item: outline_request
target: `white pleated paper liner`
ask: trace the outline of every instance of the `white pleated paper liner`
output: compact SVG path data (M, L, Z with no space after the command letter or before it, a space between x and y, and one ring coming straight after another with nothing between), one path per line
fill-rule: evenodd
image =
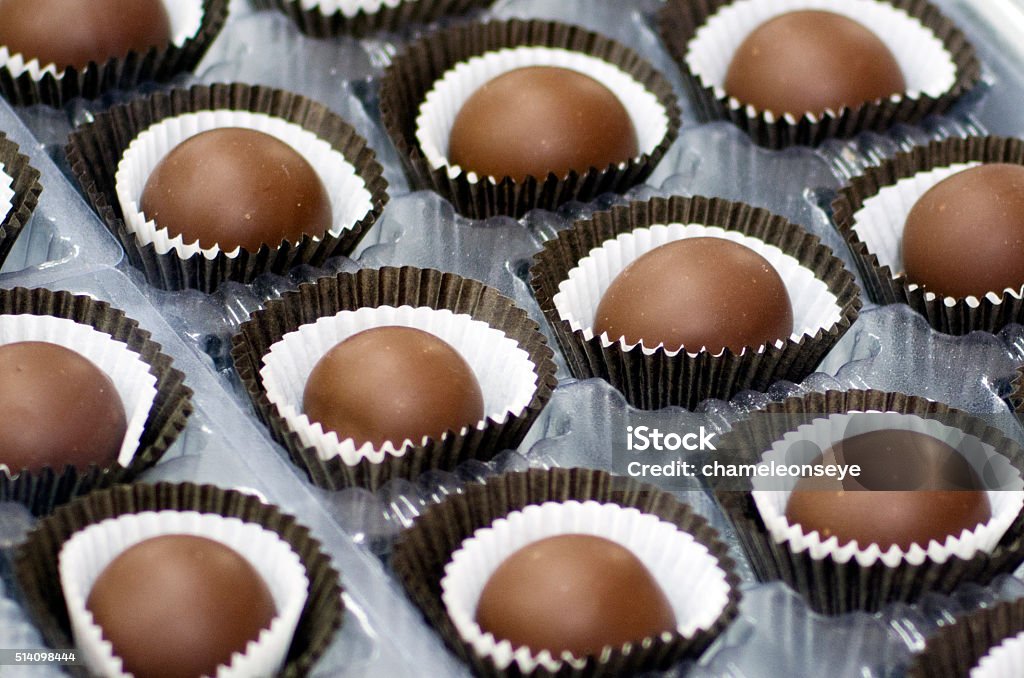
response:
M466 24L435 32L408 46L392 63L381 82L381 118L404 163L413 186L432 189L451 202L459 212L474 219L506 214L517 218L533 208L553 209L567 201L589 201L606 192L622 192L646 178L664 155L679 131L679 108L670 84L659 72L629 48L600 35L575 26L555 22L510 20ZM430 92L440 86L423 112L436 119L425 127L441 125L458 111L452 108L471 94L465 88L482 84L481 77L499 74L521 63L544 63L548 60L579 69L609 74L613 81L604 83L618 92L634 119L643 153L623 164L581 174L573 171L564 177L530 177L518 182L507 176L499 181L477 180L476 175L450 168L437 157L447 152L447 130L435 130L431 158L417 137L418 118ZM656 141L643 142L655 129L664 131ZM443 86L438 83L454 70ZM594 59L605 64L596 68Z
M629 478L617 477L595 469L555 469L506 473L467 487L464 493L450 496L431 508L399 536L392 553L391 567L408 595L447 644L478 676L618 676L667 669L683 658L696 658L736 618L740 596L734 565L716 531L687 505L676 500L671 494ZM461 636L445 606L441 582L454 555L480 528L497 527L497 522L515 512L526 510L531 514L547 502L577 502L581 518L573 530L586 525L620 543L635 544L658 539L657 535L672 537L660 545L669 551L661 557L653 543L640 547L638 554L661 582L661 567L678 572L700 569L706 573L702 581L708 590L681 604L686 609L679 626L690 635L675 631L617 648L606 647L601 653L581 658L563 659L557 669L542 662L527 671L522 661L498 662L492 653L479 654L472 643ZM614 512L616 518L635 520L636 530L626 530L582 518L593 513ZM481 557L488 560L512 549L513 545L502 537ZM674 580L664 586L671 600L674 591L701 583ZM678 547L696 559L685 563L667 556ZM614 508L592 507L594 503ZM470 578L478 581L480 572ZM530 517L527 523L538 526Z
M876 611L893 602L912 602L929 591L948 593L968 581L984 585L1000 574L1014 571L1024 557L1024 513L1018 511L997 539L994 530L984 530L991 539L962 538L926 548L913 548L906 554L891 550L882 556L877 547L862 550L838 549L828 542L820 545L787 533L781 542L774 537L754 499L749 478L742 485L719 479L716 483L716 497L735 528L741 545L760 581L782 580L803 596L814 610L828 614L841 614L855 610ZM1020 497L1020 478L1024 464L1024 449L980 419L937 402L900 393L865 390L814 393L771 404L740 421L720 440L719 449L735 463L760 463L764 453L797 429L834 415L855 412L871 412L907 414L926 423L907 418L906 425L943 431L942 435L973 455L992 456L991 469L1001 469L1002 473L985 470L986 483L994 489L993 509L999 514ZM1006 481L1008 490L990 483ZM834 433L828 424L814 424Z
M265 309L254 312L233 339L232 356L240 377L258 413L277 441L284 445L292 459L320 488L337 489L355 485L375 489L393 477L414 478L429 469L453 469L467 459L489 459L499 452L517 446L549 398L556 382L552 352L535 322L511 300L480 282L430 269L386 267L322 278L267 304ZM386 444L378 450L368 443L357 450L351 440L339 440L337 433L326 434L301 413L301 396L306 377L319 357L339 341L362 328L394 323L421 327L450 343L471 365L484 393L487 418L475 426L402 445Z
M567 49L532 46L521 46L484 53L459 63L437 80L425 97L416 120L416 140L422 153L432 168L445 170L449 178L454 179L464 172L470 184L482 181L498 183L502 177L481 177L450 162L447 158L451 129L459 112L470 96L487 83L505 73L521 68L537 66L557 67L573 71L595 79L610 90L626 110L636 131L640 156L653 154L669 131L668 111L658 100L656 95L618 66L603 59ZM619 169L624 169L628 161L618 163Z
M331 256L350 253L379 216L388 200L387 185L374 152L354 128L324 106L300 95L280 90L242 84L217 84L155 93L108 109L70 134L67 150L68 162L84 193L123 247L131 264L143 271L150 284L166 289L196 288L210 293L226 280L249 282L265 271L281 274L300 264L319 265ZM169 237L166 229L157 228L140 213L137 205L150 171L175 144L203 130L226 126L240 126L260 130L281 138L308 159L323 180L331 201L334 223L331 232L252 251L237 248L230 253Z
M1024 140L990 136L982 137L951 138L912 148L868 169L841 189L832 205L834 223L849 245L854 260L862 275L868 296L878 304L904 303L923 315L934 329L948 334L961 335L976 331L996 332L1007 324L1024 322L1024 284L1018 289L993 290L980 299L973 296L964 298L940 297L907 280L903 270L899 249L906 217L918 198L932 186L956 172L985 163L1024 164Z
M323 461L338 456L347 466L354 466L364 459L379 465L387 455L401 456L414 447L430 444L426 434L419 440L389 441L378 448L368 442L358 447L351 438L345 438L333 431L325 431L319 422L311 421L302 411L303 394L309 374L322 357L334 346L357 333L373 328L388 326L412 327L436 336L456 350L470 366L483 393L485 417L474 426L481 430L491 422L501 423L523 414L537 389L538 376L528 354L501 331L467 314L455 314L448 310L404 305L402 307L384 306L343 311L319 319L283 336L264 357L260 376L268 399L299 437L303 447L313 447ZM448 430L443 436L466 435L470 426L457 431Z
M20 153L18 145L9 139L0 130L0 267L4 263L20 233L29 220L37 204L42 188L39 182L40 174L30 163L28 157Z
M121 157L115 177L115 188L126 225L142 246L152 244L159 255L172 252L183 260L199 254L211 260L223 253L228 258L236 258L242 250L239 246L229 250L217 246L201 248L198 241L185 242L180 234L172 237L166 228L161 227L143 213L140 205L146 184L155 167L178 145L199 133L222 128L244 128L268 134L287 144L312 166L323 183L330 201L332 213L332 226L327 235L340 239L345 231L352 229L373 210L373 199L357 169L326 141L297 124L261 113L220 109L200 111L161 120L139 134L130 144Z
M273 532L253 523L207 513L168 510L135 513L105 520L78 531L63 544L58 557L60 580L67 606L75 645L82 654L82 660L92 674L119 678L130 675L85 604L99 574L125 550L145 540L159 536L182 534L206 537L227 546L247 560L256 570L271 592L276 612L270 624L243 648L233 654L229 663L218 668L216 675L220 678L258 677L277 673L283 664L305 602L309 584L303 564L290 545Z
M345 34L361 37L377 32L403 33L413 26L421 26L445 17L460 16L490 5L494 0L249 0L253 6L263 9L276 9L287 14L303 33L320 38L330 37Z
M125 407L128 431L116 462L104 467L93 465L82 471L74 467L46 468L37 472L0 467L0 501L14 501L25 505L36 515L48 513L57 505L94 489L128 481L157 462L184 427L191 410L191 390L183 384L184 374L170 366L172 361L137 323L106 303L88 297L40 289L13 288L0 291L0 343L28 340L38 340L61 344L85 356L111 378Z
M759 145L777 148L793 145L816 145L829 138L848 137L865 130L881 131L897 123L915 123L930 115L943 112L980 80L980 66L973 48L959 29L934 6L922 0L712 0L696 3L685 0L669 0L658 15L661 37L686 78L689 93L703 119L727 119L745 131ZM902 69L908 91L890 98L820 114L808 113L799 118L787 113L781 116L741 103L724 90L725 74L736 50L749 33L774 16L801 9L825 10L845 15L867 27L887 45Z
M763 454L761 463L814 463L814 450L825 451L849 435L851 419L856 419L856 433L880 430L911 430L943 441L961 453L982 478L989 467L1000 478L1014 478L1012 491L1005 486L998 490L986 489L993 514L989 521L961 534L950 534L942 543L915 544L905 550L895 545L884 551L876 544L860 544L853 542L840 546L836 537L823 541L818 532L806 533L800 525L790 524L786 516L786 509L796 478L755 478L752 495L762 520L775 542L787 544L794 552L806 551L815 559L831 558L840 564L855 559L860 565L868 567L878 561L892 568L902 562L917 566L928 560L940 564L953 557L968 560L979 552L990 553L1019 515L1024 504L1024 482L1019 471L992 447L974 438L965 444L965 433L935 420L893 412L835 414L812 421L787 434ZM812 454L806 459L792 457L799 449ZM811 445L795 447L797 441Z
M797 225L759 208L718 198L672 196L628 203L579 221L546 244L533 260L530 285L576 378L601 377L620 390L633 406L652 410L674 405L691 409L707 398L727 399L742 390L763 390L780 379L798 382L808 375L857 318L861 303L852 273L816 238ZM720 353L667 351L662 347L628 346L594 335L590 326L596 306L614 275L637 256L665 241L702 234L721 236L743 243L754 243L782 275L793 302L795 326L793 335L778 343L735 353L727 349Z
M926 640L923 650L913 656L906 672L907 678L997 678L1019 676L1024 657L1024 598L1013 601L1006 601L959 616L951 623L943 625L937 632Z
M70 577L92 580L99 571L99 561L115 555L112 551L138 541L153 529L161 530L167 518L152 519L143 514L166 516L169 511L177 513L169 519L181 532L209 535L240 551L257 568L272 591L280 615L284 610L277 588L293 589L293 576L301 569L305 601L299 605L298 624L285 641L285 664L277 672L250 665L248 675L306 676L319 657L325 652L342 621L343 605L338 573L331 565L329 556L321 551L319 542L291 516L251 495L190 482L124 485L93 493L57 510L53 515L39 522L15 554L14 569L26 608L50 648L75 648L68 608L72 596L63 589L60 562L63 546L94 525L105 539L83 538L82 553L90 563L85 571L69 572ZM66 666L70 673L81 676L96 674L89 666ZM270 545L282 558L274 557L263 545ZM219 523L211 536L207 522ZM85 643L78 643L79 652L86 653ZM278 569L274 563L280 559L286 567Z
M179 74L193 70L221 30L227 19L229 0L164 0L171 22L172 40L167 46L155 46L144 52L131 52L123 58L112 58L104 63L92 62L83 67L69 67L60 71L52 64L40 64L38 59L12 53L0 44L0 92L11 104L21 106L40 104L59 107L77 97L92 99L112 89L131 90L143 82L167 82Z
M533 504L499 519L489 526L477 529L452 556L441 582L442 598L449 616L464 642L468 643L480 657L488 657L498 669L505 670L514 662L521 673L529 674L540 665L553 673L559 670L564 656L553 656L549 649L535 654L526 647L517 647L482 630L474 619L482 589L500 564L512 554L531 543L547 537L564 534L585 534L603 537L629 549L646 567L670 603L677 623L676 632L684 638L691 638L699 631L709 631L729 603L729 585L726 572L705 546L672 523L633 508L625 508L613 503L568 501ZM569 654L567 662L584 659Z

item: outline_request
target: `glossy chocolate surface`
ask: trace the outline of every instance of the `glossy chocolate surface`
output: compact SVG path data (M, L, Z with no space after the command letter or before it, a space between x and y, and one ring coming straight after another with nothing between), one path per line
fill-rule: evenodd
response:
M728 68L724 85L727 93L741 102L780 116L786 112L798 117L806 113L820 114L827 109L837 111L844 106L853 107L904 92L906 85L899 65L889 49L876 35L858 22L836 13L816 10L801 10L780 15L765 22L747 36L736 51Z
M262 629L268 628L276 612L274 601L267 585L249 562L231 548L210 539L189 535L165 535L140 542L115 558L98 576L87 599L86 606L128 671L138 678L178 678L216 675L217 666L230 662L232 653L245 650L247 643L257 638Z
M908 215L902 237L901 252L907 279L940 295L960 298L972 295L980 298L988 292L1002 293L1005 288L1019 290L1024 284L1024 165L993 163L978 166L953 175L935 185L919 198Z
M84 470L91 462L104 467L117 459L127 428L125 408L113 383L107 375L81 354L57 344L32 341L0 345L0 462L16 473L25 468L35 472L48 465L58 472L69 464Z
M756 348L768 342L788 338L793 331L793 313L788 293L780 276L768 261L748 247L722 238L698 237L674 241L653 249L632 262L612 281L599 303L594 320L594 331L598 336L605 331L612 342L623 336L630 345L642 340L646 348L663 344L666 350L684 348L693 354L703 348L717 354L726 346L736 353L745 348Z
M450 162L481 176L511 177L520 182L528 175L544 180L550 172L563 178L571 169L583 174L592 167L600 169L627 161L639 154L636 132L628 113L615 94L598 81L572 70L545 66L531 66L507 72L486 83L470 96L458 113L452 127L448 152Z
M69 66L83 67L90 62L105 63L108 59L124 57L131 51L144 53L153 47L165 47L172 38L169 16L163 2L158 0L0 0L0 45L6 46L12 54L22 54L27 62L36 57L43 68L53 62L60 70Z
M881 430L851 436L825 451L821 457L828 464L858 464L863 474L857 479L849 477L842 482L835 478L803 478L798 481L786 508L787 521L801 525L806 534L817 530L823 541L835 535L840 545L855 541L861 549L875 543L884 551L895 545L906 551L914 543L926 548L931 539L943 544L948 536L959 536L963 530L971 531L991 518L990 502L979 477L962 455L943 441L919 432L900 430Z
M320 422L324 429L336 431L341 439L352 438L358 446L368 442L379 448L387 440L399 447L406 438L419 445L425 435L438 440L448 430L457 432L464 426L473 426L484 419L483 395L471 367L455 349L433 334L410 327L384 326L357 333L330 349L315 366L308 377L303 397L303 411L313 421Z
M226 253L239 247L255 252L263 243L275 249L285 239L295 244L305 234L318 237L330 230L332 223L331 201L318 174L305 158L286 143L270 135L255 130L236 128L218 128L197 134L176 146L154 169L145 186L141 199L142 212L159 227L168 229L172 236L181 234L186 245L198 241L204 249L218 245Z
M580 656L597 653L606 645L615 647L672 630L676 624L675 616L667 597L644 564L628 549L607 539L590 535L566 534L547 538L531 543L509 556L494 572L483 589L476 612L476 620L484 631L511 642L514 647L527 646L535 654L547 648L556 658L564 651Z

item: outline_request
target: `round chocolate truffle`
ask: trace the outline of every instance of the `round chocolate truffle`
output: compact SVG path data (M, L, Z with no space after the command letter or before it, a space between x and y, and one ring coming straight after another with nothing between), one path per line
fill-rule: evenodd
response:
M139 678L178 678L216 675L217 666L230 663L233 652L244 652L249 641L257 639L262 630L269 627L276 613L275 603L267 584L247 560L228 546L204 537L176 534L150 538L129 548L115 558L98 576L87 598L86 605L116 655L123 660L124 670Z
M862 469L859 477L848 476L842 482L837 478L800 478L791 494L786 507L786 518L792 524L800 524L805 534L817 531L823 541L835 536L840 546L856 541L861 550L876 543L884 552L894 545L905 551L914 543L925 549L932 539L942 544L950 536L958 537L964 530L972 531L991 518L991 505L980 478L963 456L945 442L926 434L907 430L881 430L851 436L828 448L815 463L857 465Z
M46 342L26 341L0 346L0 446L0 462L16 473L23 469L38 471L47 465L59 473L66 466L74 466L81 470L92 464L103 466L111 464L117 459L127 428L125 408L111 379L84 356L60 345Z
M330 199L317 172L304 157L283 141L259 131L239 128L216 128L193 136L176 146L156 166L147 181L141 197L141 211L160 228L166 228L172 236L181 235L186 245L197 241L204 249L217 245L225 252L239 247L256 252L264 243L274 249L283 241L297 242L303 235L322 236L333 226Z
M1024 165L993 163L982 165L956 173L935 185L920 197L908 214L902 238L902 256L907 279L939 295L959 298L973 296L980 298L990 291L1000 294L1007 288L1018 290L1024 285Z
M905 92L906 86L900 66L888 48L876 35L859 23L840 14L817 10L802 10L782 14L760 25L746 37L734 54L727 71L724 85L727 93L741 102L762 111L770 111L780 116L786 112L798 117L806 113L821 114L827 109L837 111L843 107L854 107Z
M572 70L546 66L530 66L507 72L487 82L469 97L460 110L451 128L448 153L450 162L481 176L508 177L521 182L529 175L544 180L550 172L561 178L573 171L582 174L593 168L602 170L634 158L639 154L636 132L629 114L616 95L596 80Z
M132 51L143 53L154 47L165 47L172 38L170 20L163 1L156 0L0 0L0 45L6 46L11 54L22 54L26 62L36 58L43 67L52 63L61 69L71 66L82 68L92 62L103 64L110 59L123 57Z
M378 448L389 440L397 448L407 439L418 445L425 435L438 440L447 430L458 431L464 426L473 426L484 419L484 403L480 386L470 366L455 349L433 334L412 327L384 326L359 332L331 348L314 367L307 380L303 397L304 414L328 431L336 431L340 439L352 439L357 447L367 442Z
M644 564L628 549L605 538L580 534L565 534L538 540L513 553L499 565L482 590L476 612L476 621L484 632L492 633L497 639L510 641L514 647L526 646L535 654L547 649L556 657L567 651L578 657L597 653L605 646L615 647L672 631L676 625L675 616L667 597Z
M624 337L628 344L643 342L646 347L664 346L666 350L686 349L692 353L704 349L716 355L727 347L735 353L789 337L793 330L793 312L785 285L773 266L758 253L743 245L717 237L698 237L677 240L655 248L630 263L611 283L599 303L594 320L594 334L606 333L612 342Z

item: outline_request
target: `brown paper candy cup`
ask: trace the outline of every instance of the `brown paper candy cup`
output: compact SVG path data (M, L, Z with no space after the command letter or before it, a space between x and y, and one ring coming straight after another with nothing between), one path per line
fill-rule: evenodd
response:
M593 501L631 507L676 525L679 530L689 533L716 559L730 586L729 601L711 628L686 638L675 632L591 655L574 663L563 662L556 674L540 665L530 676L612 676L664 669L686 657L695 658L736 618L740 598L739 581L724 543L719 540L717 531L687 505L678 501L669 493L631 479L613 476L601 470L577 469L533 470L503 474L467 488L463 494L453 495L428 510L408 529L399 536L392 555L391 566L406 592L453 652L469 665L475 674L490 676L522 676L516 663L501 671L490 658L479 657L459 635L441 599L441 580L452 555L477 529L489 526L500 518L527 506L546 502Z
M39 182L40 172L29 164L29 158L19 152L19 146L0 131L0 177L6 185L8 176L10 180L10 189L12 193L9 205L0 202L0 212L4 212L0 218L0 267L4 263L20 233L29 220L37 204L42 188Z
M659 15L659 29L663 41L685 77L688 91L702 120L726 119L748 134L755 143L772 149L795 145L817 145L830 138L847 138L863 131L882 131L898 123L916 123L928 116L944 112L962 95L974 87L980 79L981 67L974 50L961 31L933 5L923 0L877 0L878 4L906 14L919 23L914 29L938 40L955 69L949 86L942 91L910 91L890 98L817 114L808 113L798 118L788 114L780 116L745 105L725 93L724 82L712 82L708 76L694 71L687 57L699 34L718 13L734 4L734 0L667 0ZM930 61L914 63L914 59L928 58L926 50L910 49L905 57L918 67L930 67ZM879 26L871 26L861 13L856 18L875 31L881 28L889 30L895 22L883 18ZM779 10L770 16L805 7L774 0ZM846 9L837 1L835 8L822 6L815 9ZM908 65L898 58L906 75ZM720 55L725 59L731 59L731 55Z
M146 511L175 510L214 514L257 524L277 534L290 545L305 567L309 583L309 593L281 676L305 676L328 646L342 621L343 605L338 573L331 565L329 557L321 551L319 542L292 517L250 495L209 485L159 483L116 487L92 494L57 510L53 515L41 521L16 552L14 566L16 578L24 595L24 605L50 647L57 648L73 647L67 608L60 582L58 556L65 542L76 532L106 519ZM69 666L76 675L87 675L83 666Z
M477 219L500 215L518 217L535 208L551 209L570 201L590 201L602 193L622 192L644 180L661 159L677 135L679 126L679 109L670 83L647 62L629 48L579 27L555 22L510 20L462 25L432 34L411 45L389 67L382 82L380 99L382 120L403 161L413 187L432 189L452 203L459 213ZM417 118L428 93L446 72L474 57L523 46L557 48L588 55L616 67L641 86L656 100L667 121L666 133L650 150L624 163L601 170L594 168L582 174L573 171L563 177L528 177L524 180L479 178L463 170L449 174L449 167L435 167L426 157L417 139Z
M215 84L157 93L113 107L71 133L67 147L68 162L78 182L107 227L121 243L131 264L141 270L151 284L166 289L193 288L212 293L224 281L250 282L264 272L282 273L302 264L320 265L330 257L350 253L379 216L388 199L387 184L374 152L351 126L324 106L305 97L281 90L242 84ZM304 236L297 242L285 241L275 248L264 245L255 252L242 249L233 257L220 250L211 259L198 251L185 258L173 250L160 253L153 243L142 244L126 223L127 219L117 195L116 175L122 156L136 137L156 123L182 115L207 111L246 111L272 117L298 126L326 142L352 166L370 194L370 209L363 216L336 235Z
M313 7L306 8L301 0L250 0L253 6L262 9L275 9L287 14L303 33L320 39L345 34L361 37L377 32L398 33L410 26L427 24L443 17L464 15L475 9L489 6L494 0L400 0L394 3L380 2L363 2L364 5L379 5L376 9L360 7L353 12L343 11L336 0L322 0Z
M781 579L803 596L814 610L827 614L842 614L855 610L876 611L893 602L912 602L929 591L950 592L963 583L972 582L984 585L1000 574L1012 572L1024 557L1024 512L1020 513L991 552L977 552L970 560L954 555L941 563L927 558L917 566L904 561L892 568L879 560L869 567L861 566L854 557L842 563L828 556L822 559L812 558L807 551L795 553L784 543L776 543L766 528L749 490L719 485L715 496L735 528L741 545L760 581ZM816 392L772 404L749 415L724 436L718 448L736 454L735 463L758 463L763 452L787 433L817 417L854 411L898 412L941 421L944 425L959 429L993 448L1017 470L1024 470L1024 449L982 420L943 404L915 396L870 390Z
M12 476L0 470L0 501L12 501L24 504L36 515L48 514L56 506L93 490L132 480L144 470L156 464L184 428L192 410L191 389L184 385L184 374L171 367L172 359L160 351L160 345L150 340L148 332L139 328L137 323L107 303L65 292L54 292L44 289L15 288L0 290L0 314L47 316L67 319L92 328L127 346L129 350L138 354L155 380L156 395L150 408L135 454L126 466L118 462L103 467L92 465L82 471L70 465L60 469L47 467L38 472L21 471Z
M764 390L773 382L784 379L799 382L811 372L856 319L860 308L859 290L852 275L821 241L793 223L762 209L717 198L675 196L628 203L580 220L546 244L534 258L530 284L574 375L580 379L600 377L619 389L633 406L650 410L676 405L691 409L707 398L726 399L745 389ZM775 344L737 354L728 349L716 356L704 350L692 355L683 350L673 353L660 348L646 351L641 343L625 350L619 342L608 343L588 330L593 318L579 319L586 329L576 329L556 306L556 296L569 275L594 249L618 237L656 225L691 224L719 227L728 233L749 236L790 256L812 278L822 283L834 300L834 319L823 323ZM795 310L800 298L789 289Z
M1024 631L1024 598L1014 601L1002 602L992 607L978 610L958 617L954 623L945 625L926 641L924 649L913 658L906 672L907 678L961 678L971 675L971 671L988 654L1006 640ZM1020 672L1017 663L1010 674L982 674L977 677L995 678Z
M202 0L202 18L197 32L179 45L172 43L163 47L154 47L143 53L132 51L122 58L113 58L104 63L92 62L84 67L69 67L59 73L48 69L37 78L27 71L15 73L6 67L0 67L0 94L16 107L43 104L59 108L76 97L94 99L108 91L117 89L130 90L145 82L168 82L178 74L194 70L227 21L229 0ZM164 0L168 2L179 2L182 0Z
M285 446L293 462L305 471L316 485L330 490L352 486L377 488L392 478L413 478L430 469L451 470L468 459L489 459L502 450L517 447L550 397L556 382L553 355L536 323L511 300L484 284L448 273L427 269L387 267L322 278L267 304L266 309L254 312L233 339L232 351L235 367L259 415L278 442ZM528 355L537 382L528 406L499 420L490 417L481 425L405 447L400 454L383 453L378 463L361 454L350 464L335 453L325 458L312 446L304 444L298 432L288 423L279 407L270 401L261 374L268 353L286 334L339 312L382 307L429 307L468 315L503 333Z
M884 251L898 251L899 243L892 244L892 238L900 238L906 214L920 195L942 178L941 169L973 163L1008 163L1024 165L1024 140L989 136L946 139L900 153L854 178L841 190L832 205L835 224L849 245L855 262L863 277L869 299L880 304L903 303L922 314L933 328L941 332L957 335L978 331L996 332L1005 325L1024 321L1024 301L1021 289L993 290L980 299L941 297L907 280L897 255L879 255ZM891 209L884 214L893 224L886 228L883 217L866 214L865 203L887 191L900 191L903 210L895 214Z

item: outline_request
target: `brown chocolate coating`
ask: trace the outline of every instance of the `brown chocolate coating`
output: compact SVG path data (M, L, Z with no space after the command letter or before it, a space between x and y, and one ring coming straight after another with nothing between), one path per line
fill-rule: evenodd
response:
M255 130L236 128L218 128L197 134L176 146L154 169L146 183L141 199L142 212L173 235L181 234L186 245L197 241L206 249L218 244L225 253L239 246L255 252L263 243L276 248L284 239L295 243L305 234L318 237L330 230L332 223L331 201L318 174L305 158L286 143L270 135Z
M111 58L125 57L131 50L145 54L151 47L165 47L172 38L170 20L162 0L0 0L0 45L6 46L12 54L22 54L26 61L37 58L43 67L53 62L60 70L69 66L84 67L90 62L104 63Z
M68 464L83 470L92 463L102 466L113 464L119 452L127 429L125 408L111 379L83 355L57 344L31 341L0 345L0 462L16 473L23 469L38 471L48 465L58 472Z
M629 114L614 93L598 81L572 70L546 66L531 66L507 72L486 83L469 97L457 115L451 130L448 153L450 161L468 171L500 179L507 175L520 182L529 176L545 179L550 172L562 178L572 170L582 174L591 168L604 169L639 156L637 137Z
M124 669L138 678L183 678L215 675L218 665L229 663L234 652L244 652L248 642L257 638L261 630L269 627L276 613L275 603L267 585L252 565L233 549L210 539L189 535L164 535L143 541L122 552L99 574L87 598L86 606L124 664Z
M352 438L358 447L368 441L378 448L389 440L398 448L406 438L419 445L424 435L438 440L447 430L459 431L463 426L473 426L485 418L483 395L472 369L457 351L435 335L410 327L384 326L357 333L331 348L313 368L307 380L303 397L303 412L313 421L320 422L325 431L336 431L341 439Z
M594 321L594 334L606 333L613 342L624 336L629 344L641 341L649 348L663 343L666 350L686 349L693 353L703 348L716 355L726 346L735 353L789 336L793 331L793 312L787 291L781 278L768 261L748 247L721 238L700 237L679 240L657 247L633 261L612 281L598 305Z
M906 85L901 69L893 54L877 36L858 22L836 13L816 10L801 10L780 15L762 24L747 36L736 51L727 71L724 87L729 95L762 111L770 111L779 116L787 112L799 118L805 113L822 114L827 108L836 111L845 106L853 107L904 92Z
M676 625L675 615L666 596L644 564L628 549L607 539L590 535L566 534L538 540L515 552L500 564L483 588L476 612L476 621L484 631L511 642L514 647L526 646L535 654L547 649L557 658L565 650L578 657L596 653L606 646L616 647L673 630Z
M999 294L1006 288L1020 289L1024 283L1024 167L1013 164L992 163L978 166L953 175L935 185L919 198L908 215L902 238L902 256L907 279L939 295L961 298L973 295L980 298L990 291Z
M972 531L991 518L991 506L981 480L963 456L945 442L923 433L901 430L882 430L851 436L825 451L822 456L826 464L859 464L863 474L858 478L800 478L785 508L787 521L801 525L806 534L817 530L823 541L835 535L841 546L855 540L861 549L875 543L884 551L895 545L905 551L914 543L924 548L932 539L942 543L950 536L959 536L963 530Z

